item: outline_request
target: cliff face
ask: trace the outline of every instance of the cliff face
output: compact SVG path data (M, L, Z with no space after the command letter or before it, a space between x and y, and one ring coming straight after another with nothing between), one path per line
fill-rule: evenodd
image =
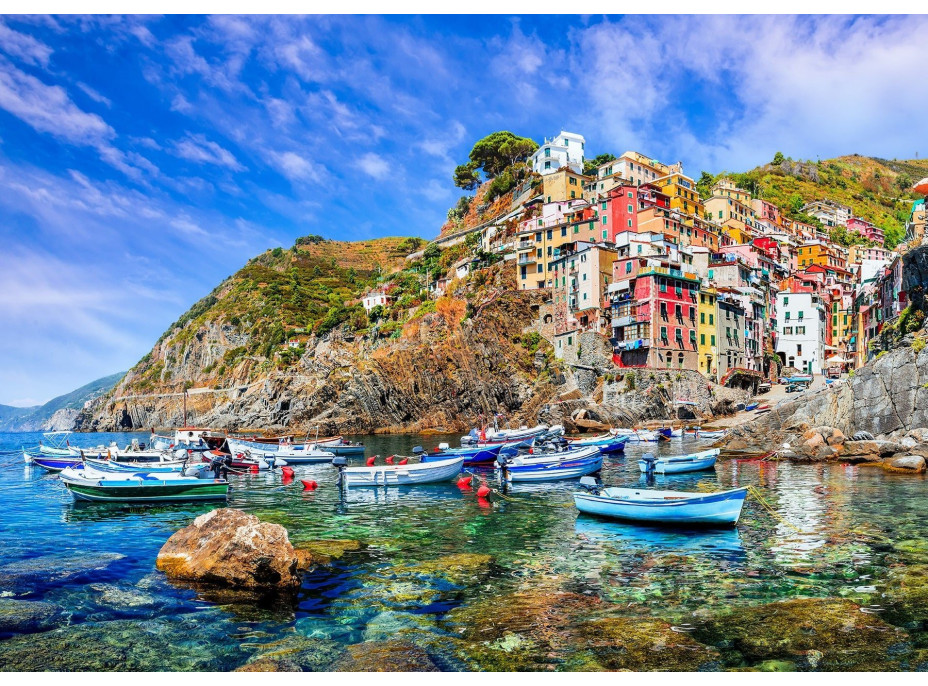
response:
M516 421L533 422L539 408L556 391L544 353L536 364L536 354L522 343L523 329L531 320L540 295L515 291L510 269L499 266L489 270L479 288L461 286L455 295L437 300L435 310L407 320L397 338L362 337L340 329L309 337L296 365L261 371L262 361L256 357L241 358L225 381L226 392L206 393L191 388L187 398L188 422L224 428L289 429L330 433L431 429L453 431L469 430L480 413L504 412ZM174 381L203 379L203 370L229 357L228 353L249 345L248 336L215 321L202 324L192 336L186 332L182 346L172 336L165 339L151 352L151 360L171 382L139 388L140 372L131 372L110 397L101 400L80 418L79 429L100 431L181 425L184 401Z

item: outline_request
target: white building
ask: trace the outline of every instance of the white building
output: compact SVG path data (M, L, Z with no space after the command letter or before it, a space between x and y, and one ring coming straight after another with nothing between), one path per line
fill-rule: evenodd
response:
M533 171L543 175L555 172L562 167L567 167L579 174L583 173L585 139L582 135L561 131L556 137L550 140L546 138L544 142L530 159Z
M821 373L825 357L825 335L827 316L821 297L813 293L779 292L777 296L777 327L778 331L777 352L785 366L795 367L804 373Z
M811 216L818 218L824 225L829 227L842 226L847 226L848 220L852 217L853 213L852 208L843 205L830 200L825 199L811 202L802 207L801 211Z
M363 297L362 302L363 306L368 313L375 307L378 306L387 307L391 298L387 294L382 291L372 291Z

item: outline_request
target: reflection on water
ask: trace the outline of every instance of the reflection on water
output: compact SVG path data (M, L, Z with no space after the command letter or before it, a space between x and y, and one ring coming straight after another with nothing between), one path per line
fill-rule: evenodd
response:
M505 497L481 501L473 490L460 490L454 483L386 488L337 489L335 468L325 465L295 466L296 478L286 483L278 471L234 476L230 505L285 526L298 546L326 539L361 543L307 574L294 605L265 602L248 603L173 586L154 570L155 555L169 535L215 505L208 503L127 506L74 502L55 476L23 465L21 454L0 455L0 580L8 597L51 602L62 608L59 620L82 640L111 641L147 668L231 669L279 644L305 668L331 668L350 644L401 637L426 649L444 669L465 669L472 663L460 662L460 610L486 603L505 608L512 596L534 588L600 598L620 611L686 625L707 614L796 597L842 597L866 606L889 604L882 595L890 570L912 563L928 564L928 518L923 517L924 478L886 478L880 471L837 465L819 466L721 460L714 471L654 478L654 488L706 491L756 484L774 514L749 498L737 529L684 531L577 516L572 497L576 482L515 484ZM665 445L628 445L626 456L606 457L601 478L609 485L644 486L636 461L643 453L678 454L705 448L706 443L675 441ZM369 454L408 454L416 444L431 449L448 436L355 436L369 447ZM135 650L121 620L145 621L156 639ZM36 443L38 436L0 434L0 451ZM92 655L76 653L66 667L109 669ZM74 436L73 443L129 442L131 435ZM0 664L21 649L16 638L0 635ZM521 639L510 637L501 652L517 656ZM300 479L316 480L319 489L304 492ZM192 621L203 646L189 644ZM911 628L915 640L928 641L928 637Z

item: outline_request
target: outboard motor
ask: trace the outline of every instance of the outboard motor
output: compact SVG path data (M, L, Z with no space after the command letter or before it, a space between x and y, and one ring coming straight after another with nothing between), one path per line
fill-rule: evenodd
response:
M645 463L646 468L646 472L645 472L648 476L652 476L654 473L656 465L656 460L655 456L651 453L647 453L641 458Z
M602 483L599 478L591 476L585 476L580 479L580 487L589 492L595 495L598 495L601 489Z
M505 487L509 480L509 457L501 453L496 456L496 464L499 471L499 478L501 486Z
M412 449L412 453L415 455L419 455L425 452L422 446L416 446Z
M340 485L343 485L344 481L342 477L343 472L348 464L348 459L344 456L337 456L332 459L332 465L336 467L338 471L337 483Z

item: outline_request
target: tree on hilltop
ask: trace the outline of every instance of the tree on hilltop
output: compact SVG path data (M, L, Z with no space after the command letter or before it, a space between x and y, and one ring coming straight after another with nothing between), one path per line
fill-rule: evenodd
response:
M508 131L499 131L486 136L475 143L469 155L469 163L457 166L454 173L454 184L469 191L475 189L481 181L480 170L490 179L497 177L511 167L526 160L538 148L538 144L528 138L519 137Z
M602 153L594 158L585 160L584 162L583 171L584 175L590 175L600 166L606 163L616 160L616 156L610 153Z

